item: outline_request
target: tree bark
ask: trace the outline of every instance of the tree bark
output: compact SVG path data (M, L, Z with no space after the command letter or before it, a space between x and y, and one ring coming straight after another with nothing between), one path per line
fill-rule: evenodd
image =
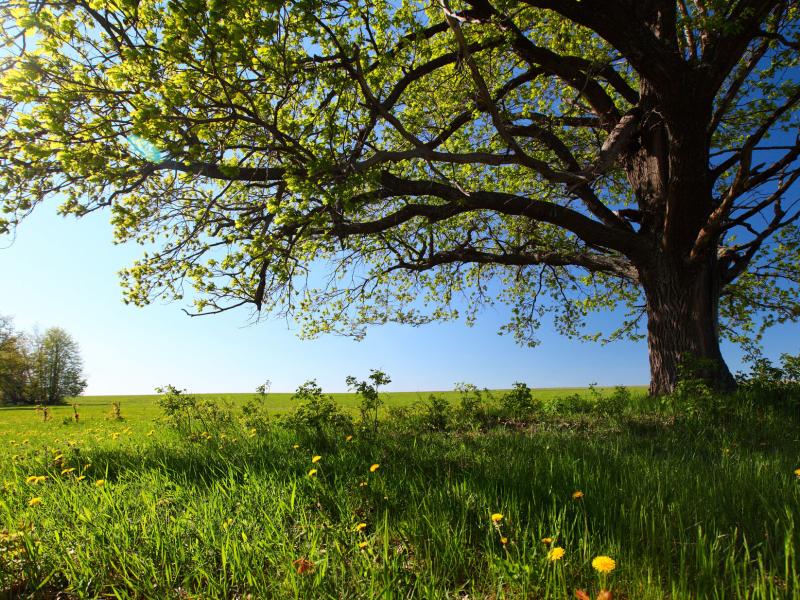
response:
M715 260L708 260L700 266L689 268L680 257L660 257L640 272L646 297L648 324L648 343L650 367L650 395L670 394L673 390L679 378L681 365L688 367L687 376L701 378L718 391L729 391L735 388L735 381L722 356L719 345L718 312L720 289Z

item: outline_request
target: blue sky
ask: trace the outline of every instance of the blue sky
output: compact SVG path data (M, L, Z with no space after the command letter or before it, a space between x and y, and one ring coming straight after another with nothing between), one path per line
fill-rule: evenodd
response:
M311 340L299 340L292 325L283 320L268 319L252 325L248 309L196 319L183 314L180 303L158 304L143 308L123 305L116 272L140 254L137 246L114 246L107 213L96 213L80 220L59 217L52 204L39 207L20 228L12 245L9 238L0 239L0 314L12 316L18 328L28 330L56 325L67 329L80 343L88 379L87 394L121 394L152 393L155 387L169 383L197 392L248 392L268 378L274 391L290 391L308 378L316 378L326 391L345 391L345 375L366 376L370 368L382 368L394 379L389 390L450 390L454 383L462 381L492 388L509 387L513 381L524 381L534 387L646 384L649 378L645 343L619 342L605 346L565 339L546 325L541 332L542 344L535 348L519 347L510 337L496 335L507 316L498 310L484 312L476 327L467 327L462 321L418 327L390 326L372 328L363 342L332 336ZM776 359L781 352L798 352L798 326L776 328L766 339L767 355ZM741 368L739 352L727 345L723 350L732 370Z

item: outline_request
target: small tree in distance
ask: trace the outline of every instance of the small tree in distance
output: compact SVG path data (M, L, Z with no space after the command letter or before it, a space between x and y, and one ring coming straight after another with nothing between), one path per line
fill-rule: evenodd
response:
M11 318L0 315L0 403L19 403L24 402L26 389L28 385L30 373L30 359L28 349L28 341L25 335L15 330Z
M83 364L78 344L67 331L58 327L50 327L43 335L34 337L32 356L32 364L29 399L44 404L55 404L63 402L66 397L81 395L86 386L86 382L83 372Z

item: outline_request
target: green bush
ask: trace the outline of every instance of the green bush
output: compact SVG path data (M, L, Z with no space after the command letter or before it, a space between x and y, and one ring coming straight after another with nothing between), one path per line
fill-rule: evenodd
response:
M309 380L299 386L291 399L301 403L296 410L285 418L285 422L291 427L308 430L318 438L322 439L330 437L343 429L352 429L352 421L350 416L342 412L331 396L325 394L315 380Z
M378 427L378 416L379 408L383 403L378 391L380 386L390 383L391 381L387 374L379 370L371 369L368 381L359 381L352 375L346 377L346 382L349 388L361 397L360 411L361 415L360 425L363 432L368 433L376 434Z
M519 382L515 382L512 389L501 397L501 404L504 410L512 416L517 417L526 415L533 411L534 407L532 395L530 388L525 383Z
M265 384L261 385L256 388L256 396L251 400L246 401L241 408L242 415L241 418L242 425L249 430L259 433L263 433L269 430L270 426L270 422L269 413L266 404L270 387L270 383L268 380Z
M746 375L741 373L737 374L737 379L739 386L739 395L751 408L770 408L800 418L800 354L792 355L784 353L781 357L781 366L776 366L768 359L761 356L754 358L750 373Z
M167 423L182 434L189 436L195 436L202 433L209 435L230 427L233 422L231 408L209 400L199 399L171 385L167 385L155 390L162 395L158 402Z
M451 418L451 407L448 401L442 397L432 394L428 398L424 405L423 417L422 421L425 428L432 431L445 431L449 429Z

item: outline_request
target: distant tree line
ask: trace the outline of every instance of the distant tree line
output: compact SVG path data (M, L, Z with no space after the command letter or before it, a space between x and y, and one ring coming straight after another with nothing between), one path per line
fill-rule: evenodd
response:
M15 329L11 318L0 315L0 404L55 404L63 402L66 397L80 395L87 385L83 372L83 364L78 344L67 331L58 327L50 327L42 333L35 332L31 334Z

